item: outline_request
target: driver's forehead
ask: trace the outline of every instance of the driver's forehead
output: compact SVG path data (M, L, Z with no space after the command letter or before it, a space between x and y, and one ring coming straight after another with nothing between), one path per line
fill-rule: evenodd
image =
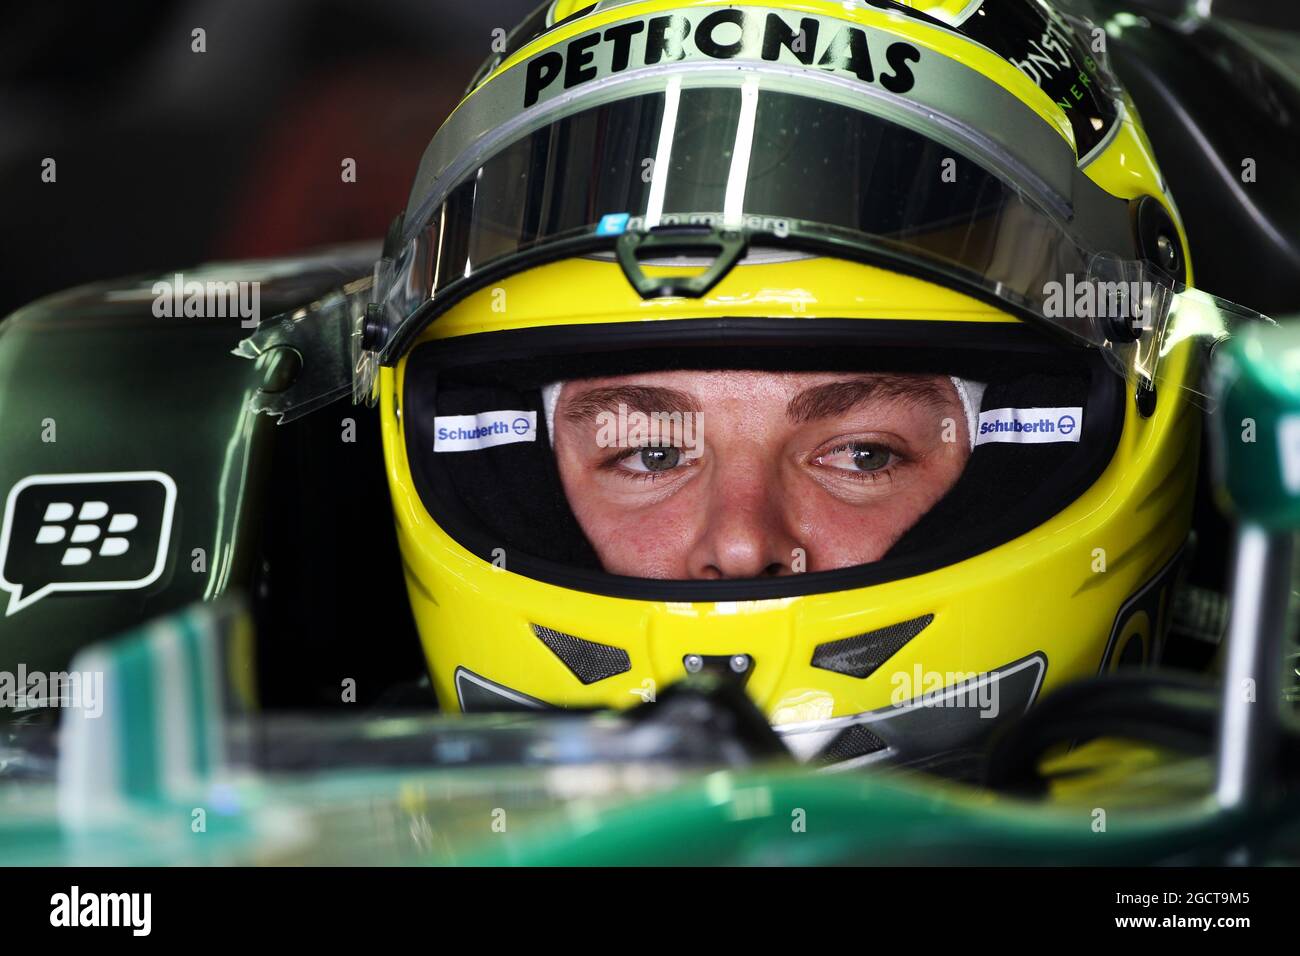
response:
M739 370L673 370L585 379L566 384L561 396L561 407L627 404L645 411L718 410L797 412L816 406L854 405L875 402L894 402L938 406L960 400L948 376L934 374L847 372L790 372Z
M785 372L742 370L676 370L643 373L586 380L572 383L565 393L577 393L599 388L640 385L673 388L701 397L749 394L755 397L789 395L809 386L858 376L823 372Z

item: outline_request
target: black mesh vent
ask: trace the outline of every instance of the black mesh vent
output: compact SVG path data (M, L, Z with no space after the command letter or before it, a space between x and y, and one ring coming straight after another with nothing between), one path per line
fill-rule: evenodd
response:
M537 636L574 674L585 686L631 670L630 658L624 650L575 637L571 635L538 625L533 624L532 628Z
M827 764L836 763L873 753L883 749L887 746L886 742L865 727L859 724L848 728L837 735L816 757L816 763Z
M933 621L934 614L927 615L860 635L818 645L813 655L812 666L853 677L864 678L871 674Z

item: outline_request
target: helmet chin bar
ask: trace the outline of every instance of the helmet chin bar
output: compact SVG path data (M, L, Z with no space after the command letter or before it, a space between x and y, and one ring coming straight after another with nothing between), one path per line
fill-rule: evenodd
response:
M1025 713L1037 697L1047 669L1047 656L1039 653L984 674L931 674L899 675L895 681L899 702L879 709L842 718L778 725L774 727L796 758L808 762L834 762L835 768L846 770L877 763L899 764L931 759L940 754L974 751L1001 722L1014 720ZM899 679L915 677L911 686ZM931 689L928 680L940 685Z
M794 759L838 771L873 765L951 764L976 753L996 728L1023 715L1036 699L1048 666L1046 656L1040 653L984 674L928 675L917 673L911 689L916 694L884 708L845 717L772 726ZM556 707L459 666L455 676L459 707L463 713L518 712L557 712ZM683 681L659 693L660 700L705 678L722 687L741 688L759 663L748 654L722 655L683 655ZM957 682L932 688L924 681L955 677ZM645 703L655 702L653 695L644 698Z

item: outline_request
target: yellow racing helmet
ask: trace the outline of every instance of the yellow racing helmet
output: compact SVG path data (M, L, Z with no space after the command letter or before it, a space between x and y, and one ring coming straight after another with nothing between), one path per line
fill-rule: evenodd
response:
M1220 337L1242 311L1192 289L1185 236L1133 107L1105 63L1105 30L1036 0L715 3L710 0L550 0L509 37L433 140L375 271L374 300L355 332L355 394L380 403L385 456L410 600L441 707L453 711L633 706L694 671L738 681L801 758L850 765L961 751L1065 681L1158 658L1192 514L1201 428L1197 389L1205 341ZM782 574L683 580L612 573L603 566L566 496L553 449L554 384L657 369L931 373L950 376L966 405L970 455L956 483L876 561L801 573L797 554Z

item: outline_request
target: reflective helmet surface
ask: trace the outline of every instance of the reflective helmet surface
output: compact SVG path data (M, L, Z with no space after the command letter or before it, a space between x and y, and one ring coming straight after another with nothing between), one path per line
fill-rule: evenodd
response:
M716 3L681 0L562 1L539 8L484 68L425 154L406 212L376 270L377 305L360 338L359 388L380 400L388 474L411 602L441 706L454 711L635 705L690 671L712 670L742 685L800 756L825 762L912 758L966 746L1065 681L1158 656L1175 572L1189 528L1198 463L1200 342L1222 330L1223 311L1191 289L1186 238L1132 106L1104 63L1104 30L1031 0L948 0L930 3ZM668 580L609 573L594 554L558 475L548 388L558 383L663 368L931 372L982 386L966 424L973 450L957 483L877 561L802 574L797 553L779 576Z

